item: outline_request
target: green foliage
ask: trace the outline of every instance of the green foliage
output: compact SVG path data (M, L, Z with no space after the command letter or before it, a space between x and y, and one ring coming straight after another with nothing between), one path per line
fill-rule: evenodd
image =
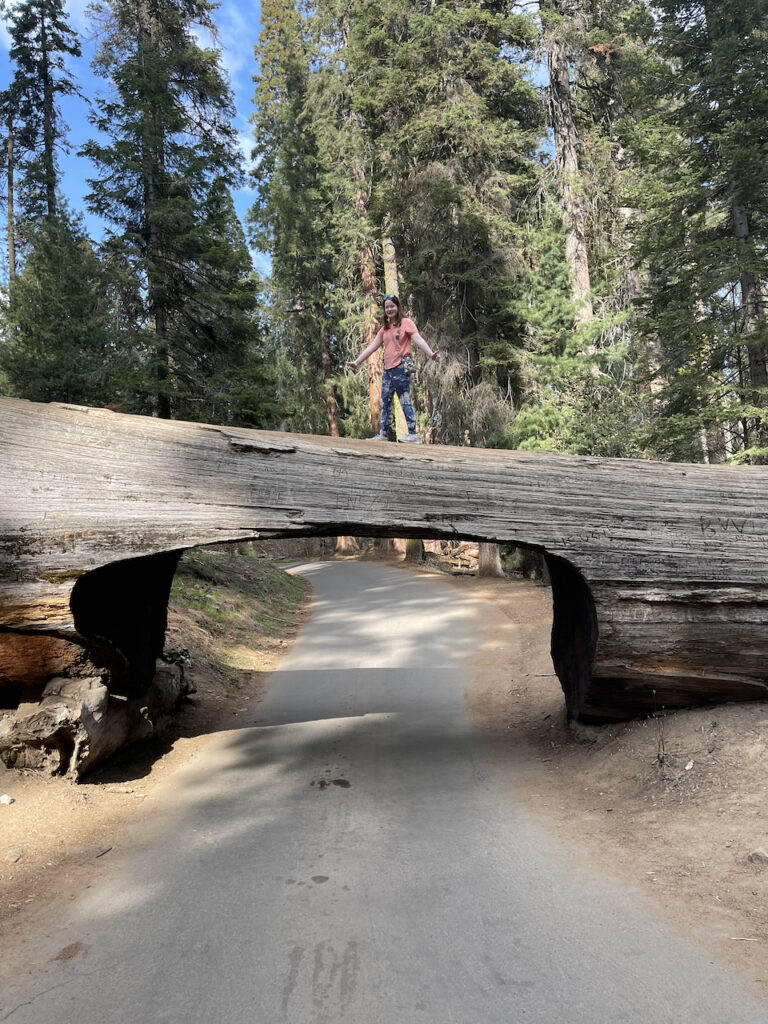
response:
M19 0L18 4L4 3L0 7L7 20L11 43L9 56L14 68L12 80L0 103L0 112L4 126L13 125L19 203L17 213L20 221L34 224L45 214L52 216L57 212L57 189L58 185L57 150L66 146L66 127L62 122L57 106L58 97L75 93L76 87L67 64L67 58L80 56L80 44L69 24L62 0Z
M305 586L302 580L285 572L257 555L247 544L190 549L183 554L171 588L169 609L183 625L185 634L189 639L192 658L196 668L205 670L229 692L235 692L251 681L254 671L263 670L263 651L277 640L291 634Z
M658 5L660 18L649 59L652 67L645 84L652 100L649 114L634 126L632 149L644 169L635 200L647 211L637 231L638 250L648 267L640 332L655 357L647 366L648 377L653 381L654 421L646 435L655 448L669 458L721 461L727 458L764 460L768 447L765 407L768 402L768 337L764 293L768 270L768 164L768 66L766 62L768 4L763 0L747 4L666 1Z
M385 235L393 237L409 311L445 358L441 371L426 372L416 394L422 399L421 423L440 440L479 443L511 419L512 397L521 388L518 353L526 325L519 317L520 213L537 181L534 155L540 134L541 104L511 51L533 46L535 23L495 3L424 5L386 1L349 8L329 0L317 5L307 21L285 0L264 4L254 120L259 198L252 214L255 241L269 248L273 261L271 326L293 372L290 390L303 396L304 428L326 415L330 377L345 428L351 433L370 433L364 378L338 379L344 360L359 351L367 309L361 273L366 251L378 260L379 283L383 277L380 242ZM295 425L302 410L296 407L289 421Z
M135 365L139 378L136 404L163 416L269 426L276 414L269 375L264 371L255 284L245 240L233 208L229 187L239 181L239 160L231 122L231 96L219 63L219 52L199 45L194 31L213 28L208 0L185 3L168 0L151 6L111 0L96 9L106 29L95 66L112 85L112 96L99 102L93 121L109 142L91 141L83 148L102 174L91 181L90 207L117 227L112 251L119 249L134 315L131 332L145 349Z
M658 0L541 0L538 20L525 5L459 0L372 0L366 3L263 1L253 122L256 196L248 224L251 243L272 257L270 279L258 280L230 196L241 177L228 87L217 50L200 42L216 26L210 0L104 0L93 9L101 42L96 64L111 90L93 109L100 137L83 148L96 165L89 203L113 230L97 249L59 200L56 154L67 141L57 104L76 89L69 62L80 53L60 0L21 0L2 8L11 38L12 80L0 100L3 128L14 134L20 274L4 295L0 318L0 391L35 398L118 405L127 411L325 433L370 434L368 376L345 374L345 361L359 352L384 280L383 240L393 240L404 306L443 361L425 366L413 388L420 428L432 441L604 455L763 462L768 458L768 162L768 0ZM569 172L583 224L593 316L585 319L576 305L562 165L553 158L553 104L566 102L540 85L543 62L554 41L565 48L577 171Z
M374 212L381 223L389 222L403 279L402 289L417 323L445 357L442 372L429 375L426 386L437 441L481 443L511 415L511 404L522 388L519 352L524 345L525 321L520 319L523 230L529 198L537 190L535 156L542 130L542 108L521 60L535 42L535 22L499 4L405 4L386 1L367 6L351 30L347 60L361 79L354 104L367 128L376 151Z
M626 124L636 117L645 102L636 85L644 73L643 42L654 25L645 3L623 2L609 5L595 0L550 0L542 6L542 46L547 53L563 46L569 74L569 94L550 96L551 121L554 125L554 103L561 104L559 124L572 123L578 170L569 173L583 223L583 237L589 271L591 316L582 315L572 299L572 269L566 260L561 168L547 153L540 181L540 194L527 248L527 301L520 313L527 323L526 390L520 412L503 440L514 446L586 454L635 456L648 453L636 438L649 418L642 402L638 364L643 355L637 344L633 306L640 289L641 270L632 247L631 224L639 213L630 206L628 193L641 171L628 152Z
M45 218L29 237L25 266L10 286L6 299L0 307L0 330L6 341L0 348L0 366L7 381L8 394L37 401L61 401L87 405L103 405L113 401L115 361L110 337L104 277L99 261L79 222L64 210L57 216Z
M338 428L337 402L333 379L343 360L337 344L336 259L333 226L333 205L324 180L317 124L309 117L307 107L312 53L305 23L290 0L267 0L261 7L262 30L257 49L259 73L256 77L255 112L252 118L255 139L253 179L259 196L248 217L251 236L256 245L271 252L272 272L268 287L267 321L273 344L279 353L276 364L286 424L297 431L333 434Z

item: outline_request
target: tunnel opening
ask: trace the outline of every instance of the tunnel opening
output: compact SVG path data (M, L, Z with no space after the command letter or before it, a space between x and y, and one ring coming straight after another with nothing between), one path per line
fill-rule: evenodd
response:
M533 581L549 588L552 602L552 620L550 650L554 672L560 683L568 720L580 718L585 696L591 682L598 637L595 603L587 581L572 563L537 546L476 537L462 538L435 538L424 533L403 535L383 532L371 537L362 537L351 532L340 549L336 544L337 534L328 532L311 537L269 540L257 544L267 558L279 551L282 558L294 547L298 558L326 558L340 554L364 558L376 550L386 557L436 566L437 556L433 545L440 545L446 558L441 568L455 575L478 575L478 566L471 567L459 558L453 570L449 567L450 553L468 545L498 545L501 555L502 567L507 578ZM357 541L357 551L349 550L349 539Z
M552 587L553 611L553 624L551 638L551 652L553 664L564 693L568 719L578 717L583 704L585 692L592 678L598 635L597 619L594 600L586 580L571 563L560 557L547 553L545 556Z
M365 556L378 550L386 556L438 566L456 574L477 574L478 566L460 557L467 545L498 545L504 575L513 579L529 579L551 587L552 611L551 658L564 695L567 718L579 717L585 693L591 681L598 635L594 600L586 580L572 563L535 546L480 538L438 538L421 535L396 538L383 532L375 537L344 536L357 541L357 552L349 551L346 543L341 552L336 544L337 533L328 531L313 536L270 538L255 542L236 540L221 546L252 544L273 562L291 558L292 550L298 558L327 558L340 553ZM89 643L93 664L110 672L109 691L121 696L136 696L150 683L164 646L168 620L168 603L174 578L183 550L174 551L116 562L84 574L75 584L70 602L76 629Z
M120 727L120 744L142 738L156 709L154 694L166 647L171 590L184 549L117 561L82 574L74 584L69 603L79 639L75 641L87 662L75 675L88 677L101 676L104 704L126 721ZM452 575L479 576L480 545L498 546L497 558L502 575L508 579L533 582L549 592L551 615L550 651L554 673L558 677L568 718L577 717L581 699L590 681L597 638L595 607L587 582L573 565L532 545L506 543L475 537L402 536L383 530L376 537L362 537L349 532L359 547L353 558L380 557L385 561L414 561ZM270 562L325 560L338 555L335 530L308 536L275 537L256 541L239 539L208 546L259 555ZM56 734L45 735L45 745L53 752L61 746ZM540 628L549 630L549 619L545 611ZM516 663L510 660L509 677L515 676ZM268 617L276 610L267 604L264 609ZM58 674L72 679L72 670ZM235 666L223 667L224 676ZM148 700L152 709L142 708ZM541 633L543 646L547 633ZM489 571L489 578L500 574Z
M155 673L156 661L163 652L167 626L168 604L172 582L182 551L176 550L111 563L84 574L75 582L70 601L75 627L80 635L88 641L91 660L97 668L106 669L110 675L109 691L120 696L137 696L149 685Z

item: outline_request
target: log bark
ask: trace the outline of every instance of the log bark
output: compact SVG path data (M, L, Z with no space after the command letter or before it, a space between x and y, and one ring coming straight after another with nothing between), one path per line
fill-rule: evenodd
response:
M4 399L0 401L0 642L25 637L38 646L33 658L58 657L61 651L40 652L41 636L73 643L103 663L128 693L141 688L161 647L167 594L179 550L195 545L246 539L344 535L456 539L523 544L545 553L553 587L553 657L570 716L584 721L623 718L659 709L738 699L764 699L768 693L768 468L686 465L441 446L417 447L165 421L96 410Z

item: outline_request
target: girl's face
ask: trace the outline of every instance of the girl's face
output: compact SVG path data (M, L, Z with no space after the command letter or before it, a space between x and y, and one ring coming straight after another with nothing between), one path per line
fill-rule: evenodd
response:
M392 299L386 299L384 303L384 310L385 314L389 320L396 318L398 311L398 306Z

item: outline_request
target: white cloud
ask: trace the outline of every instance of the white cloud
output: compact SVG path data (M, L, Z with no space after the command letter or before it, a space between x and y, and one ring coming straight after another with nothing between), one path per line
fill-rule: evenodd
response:
M243 132L238 132L237 135L238 144L245 160L247 168L253 164L252 155L254 144L254 140L251 134L247 134Z
M87 9L91 0L66 0L65 4L65 8L70 20L71 25L75 30L82 31L90 29L91 25L91 20L87 13Z
M223 63L231 77L234 89L251 87L250 79L255 69L254 58L254 49L260 30L260 7L255 3L244 7L235 0L224 0L215 15L216 22L223 51Z

